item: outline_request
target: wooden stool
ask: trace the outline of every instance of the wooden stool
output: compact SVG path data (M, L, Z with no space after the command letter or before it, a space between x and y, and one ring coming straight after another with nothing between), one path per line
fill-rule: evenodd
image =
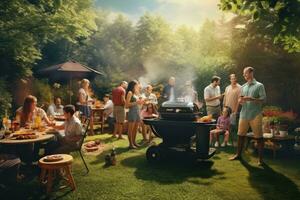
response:
M68 185L74 190L76 189L75 183L71 172L71 167L73 159L74 158L70 155L66 154L56 154L63 157L63 159L58 161L53 162L49 162L45 161L46 156L40 159L38 164L41 169L40 179L40 183L42 184L46 184L47 193L50 193L52 188L53 181L55 178L56 174L59 174L63 179L67 181Z

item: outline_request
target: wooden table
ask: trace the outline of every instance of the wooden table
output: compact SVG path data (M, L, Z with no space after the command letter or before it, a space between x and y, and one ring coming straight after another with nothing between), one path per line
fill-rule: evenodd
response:
M73 176L72 177L71 166L73 161L73 157L71 155L65 154L56 154L59 155L64 159L58 161L52 162L48 162L44 160L48 157L45 157L41 158L38 163L40 168L41 168L40 183L42 184L46 184L47 188L47 193L50 193L52 189L52 185L56 174L60 174L65 181L66 179L66 181L73 191L74 189L75 191L76 187L75 182Z
M6 138L0 140L0 144L14 145L19 144L27 144L31 143L44 142L52 139L56 136L53 134L47 134L47 129L44 131L38 131L34 132L39 136L37 138L31 139L24 139L20 140L14 139L10 137Z
M92 120L94 120L90 123L92 124L91 128L93 131L93 125L100 125L100 129L101 135L104 131L104 110L106 110L102 107L92 107L91 112L92 110L91 116L92 114Z
M291 150L293 150L293 145L295 141L295 136L289 135L285 137L275 136L271 138L263 138L264 140L265 145L264 146L265 149L271 149L273 153L273 158L277 157L276 156L276 151L280 149ZM254 141L254 147L255 145L255 141L254 135L248 135L246 136L247 140L246 145L246 150L248 147L250 142L253 141Z

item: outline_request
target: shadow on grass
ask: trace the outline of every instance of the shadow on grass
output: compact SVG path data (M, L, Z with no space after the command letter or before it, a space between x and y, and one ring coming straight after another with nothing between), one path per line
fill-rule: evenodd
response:
M249 172L249 181L252 187L260 193L264 200L265 199L299 199L300 195L299 189L298 188L296 184L287 177L282 174L275 171L267 165L265 164L264 163L263 168L254 167L250 165L245 161L241 159L241 163Z
M121 163L122 165L133 168L137 168L134 173L137 179L149 181L155 181L161 184L176 184L188 181L195 184L203 185L207 185L211 184L211 181L203 181L216 176L219 178L226 178L222 176L224 173L212 168L214 161L206 161L196 162L186 158L182 157L178 157L175 159L171 157L163 161L153 164L148 163L144 155L140 155L124 159ZM190 178L201 178L201 180L187 180Z

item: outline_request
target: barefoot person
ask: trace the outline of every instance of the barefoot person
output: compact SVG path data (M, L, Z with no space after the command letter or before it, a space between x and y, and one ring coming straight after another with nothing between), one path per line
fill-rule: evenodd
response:
M131 149L135 149L140 146L136 143L136 138L138 127L139 124L141 120L140 113L140 107L143 103L143 100L138 98L140 85L139 84L136 80L132 80L134 81L129 82L128 87L126 93L126 106L129 110L128 115L128 132L129 148Z
M258 150L259 158L258 163L260 166L263 162L263 147L264 149L262 126L262 105L266 98L266 94L265 89L263 84L259 82L254 79L254 69L251 67L245 67L243 73L243 75L247 83L244 84L241 89L241 96L239 97L239 101L242 106L242 111L241 109L238 131L238 142L237 153L232 157L228 160L233 160L240 159L246 135L250 126L254 134L255 139L257 139L258 146Z

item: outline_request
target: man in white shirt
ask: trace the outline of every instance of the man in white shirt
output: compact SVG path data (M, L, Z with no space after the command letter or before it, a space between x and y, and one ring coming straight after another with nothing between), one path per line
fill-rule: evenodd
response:
M55 97L54 102L55 103L53 103L49 106L47 111L47 115L51 115L53 116L58 115L62 115L64 114L63 109L63 105L61 105L61 98L59 97Z
M204 98L206 103L206 107L207 115L212 115L214 119L217 119L221 112L220 100L223 98L223 94L221 94L220 89L220 82L221 78L217 76L213 76L211 80L211 84L207 86L204 90Z
M114 105L112 101L111 99L110 101L110 96L109 94L105 94L104 98L103 96L104 106L104 118L107 122L109 126L109 130L112 131L114 130L114 126L115 120L114 121L113 110Z
M54 127L59 130L64 130L64 136L59 135L58 138L58 142L53 142L49 144L46 150L46 154L61 153L69 153L75 150L79 147L79 141L82 139L83 135L82 137L83 132L81 123L79 119L74 115L75 111L75 107L72 105L66 105L63 110L64 111L64 115L66 119L64 123L64 124Z
M148 99L149 103L151 103L155 105L159 104L158 103L156 95L153 93L152 94L153 87L151 85L147 85L145 93L145 97Z

